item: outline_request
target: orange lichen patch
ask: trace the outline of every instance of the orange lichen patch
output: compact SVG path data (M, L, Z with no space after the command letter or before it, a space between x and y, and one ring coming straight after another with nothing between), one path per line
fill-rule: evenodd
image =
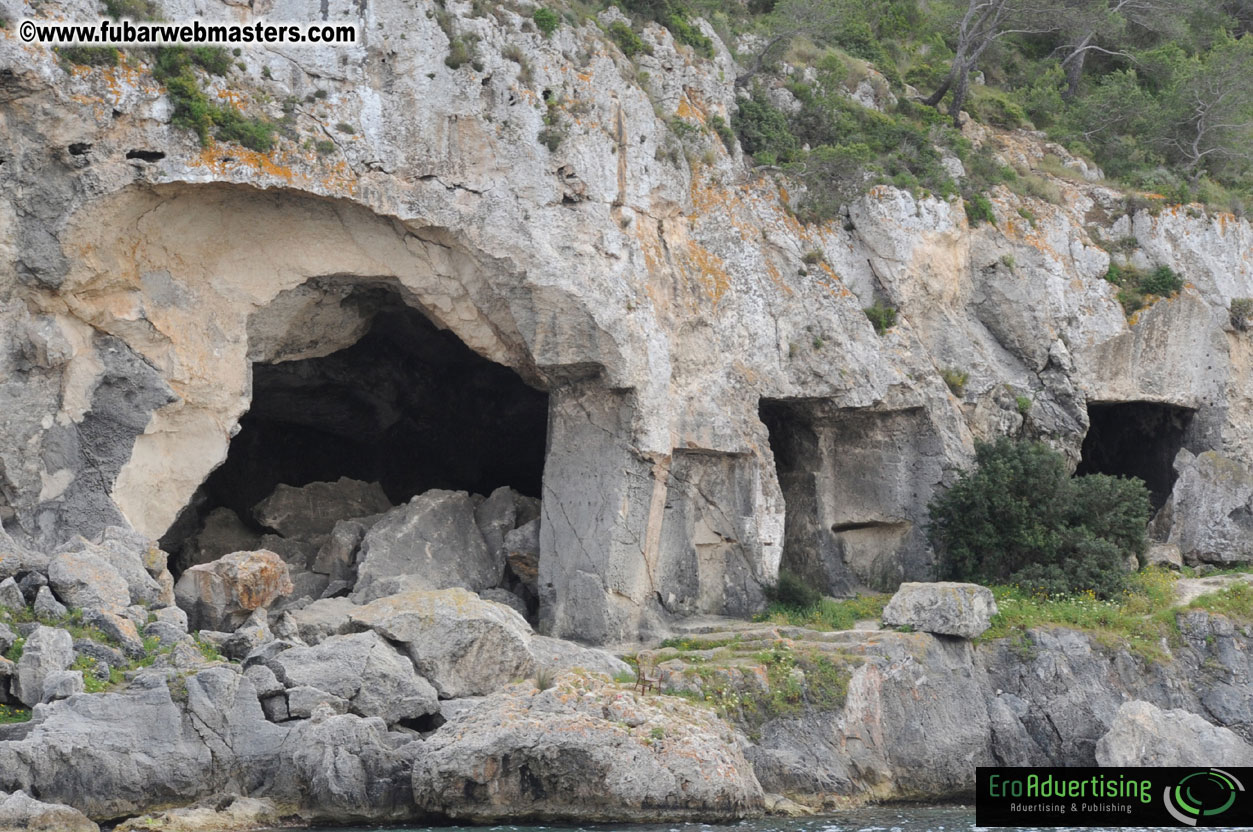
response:
M223 89L216 94L218 98L225 101L237 110L244 111L245 98L242 94L235 90Z
M685 250L681 250L681 256L689 270L701 284L716 306L731 285L723 260L694 241L689 241Z
M576 73L576 77L580 80L586 83L591 83L593 79L591 73L583 73L579 72L581 73Z
M143 84L144 73L139 69L125 62L102 69L102 77L113 99L113 103L119 103L127 91L131 89L149 89L154 92L160 88Z
M765 267L767 274L771 279L785 294L790 295L794 294L794 290L784 281L778 269L773 262L766 260Z
M288 150L278 149L265 153L251 150L235 145L215 143L205 148L190 162L191 166L205 169L217 176L228 177L233 173L241 171L305 187L319 188L324 191L353 194L357 186L357 177L344 160L323 163L324 173L317 175L300 172L293 169L294 164L312 162L312 157Z

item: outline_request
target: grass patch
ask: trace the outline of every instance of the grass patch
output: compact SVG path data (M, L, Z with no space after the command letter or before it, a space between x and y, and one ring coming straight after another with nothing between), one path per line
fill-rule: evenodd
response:
M940 373L941 377L954 395L960 398L964 395L966 385L969 379L969 375L967 372L958 370L953 368L943 368Z
M0 704L0 725L5 724L21 723L29 721L31 717L31 710L17 705L6 705Z
M825 631L851 630L856 621L880 618L883 610L890 599L890 594L877 595L860 595L852 599L838 600L824 598L811 607L801 607L774 602L770 604L765 612L756 616L755 620Z
M1204 610L1213 613L1222 614L1240 623L1253 623L1253 585L1246 582L1239 582L1217 592L1204 595L1192 601L1188 608Z
M1049 597L1031 593L1018 586L992 586L999 613L992 618L991 627L978 640L1016 639L1016 643L1024 644L1029 640L1026 634L1032 627L1061 626L1085 632L1099 644L1111 649L1126 648L1133 654L1149 661L1161 661L1167 658L1161 642L1164 637L1168 644L1179 642L1173 585L1178 576L1165 569L1151 567L1126 577L1126 589L1107 600L1100 600L1091 592L1074 595ZM1230 598L1216 599L1220 592L1197 600L1193 606L1206 602L1225 608L1211 610L1220 612L1243 601L1246 617L1253 609L1253 594L1246 594L1242 600L1237 591Z
M1149 272L1145 272L1133 266L1120 266L1112 261L1103 279L1119 287L1117 298L1128 316L1150 304L1153 298L1174 296L1183 288L1184 283L1180 276L1167 266L1160 266Z
M864 311L878 335L882 336L897 323L897 311L894 307L877 302L870 307L865 308Z

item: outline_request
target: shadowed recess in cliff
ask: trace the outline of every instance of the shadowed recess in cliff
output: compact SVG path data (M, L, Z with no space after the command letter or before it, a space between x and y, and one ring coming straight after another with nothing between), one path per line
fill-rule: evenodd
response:
M1164 505L1175 483L1174 459L1183 446L1194 414L1192 409L1158 403L1138 401L1115 403L1088 403L1090 427L1082 445L1081 460L1075 472L1076 476L1099 473L1143 479L1149 490L1152 508L1155 512Z
M247 523L252 523L253 508L281 483L296 486L348 477L380 484L394 505L435 487L487 495L504 484L528 496L539 497L546 449L548 394L528 386L514 371L478 356L449 331L437 329L421 312L405 305L394 291L371 288L344 301L370 306L373 315L368 329L358 342L327 356L252 365L252 404L230 446L226 461L207 478L188 509L198 520L217 507L229 508ZM175 548L189 535L186 516L162 540Z

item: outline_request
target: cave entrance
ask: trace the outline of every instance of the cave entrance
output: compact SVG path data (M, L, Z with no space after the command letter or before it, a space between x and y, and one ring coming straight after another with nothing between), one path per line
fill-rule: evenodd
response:
M301 486L316 482L334 482L343 477L379 484L392 506L435 487L486 495L503 485L529 497L539 498L546 450L548 394L526 384L513 370L479 356L449 331L439 329L392 288L368 287L348 294L340 303L353 305L368 322L363 336L350 346L325 356L253 365L251 408L241 419L224 463L213 471L161 542L177 571L206 557L183 551L213 515L218 523L227 508L243 528L218 529L222 536L267 533L254 516L254 508L281 484ZM317 343L316 332L307 334L310 342Z
M1076 476L1096 473L1141 478L1149 489L1151 505L1154 513L1166 503L1175 482L1174 459L1183 446L1195 411L1188 408L1152 402L1137 401L1113 403L1088 403L1090 426L1082 444L1081 460L1075 472Z
M821 400L761 400L758 414L767 428L785 506L784 549L780 568L798 575L827 594L845 598L867 588L891 591L903 580L927 580L931 573L931 555L924 536L926 503L942 475L943 448L922 409L875 411L862 408L840 408Z

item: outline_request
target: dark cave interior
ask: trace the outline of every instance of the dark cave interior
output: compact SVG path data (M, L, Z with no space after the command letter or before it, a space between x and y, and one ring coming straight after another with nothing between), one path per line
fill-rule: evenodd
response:
M1166 404L1139 401L1112 403L1088 403L1090 426L1082 445L1081 460L1075 472L1076 476L1099 473L1143 479L1149 489L1152 508L1155 512L1164 505L1170 494L1176 478L1173 462L1184 443L1194 412L1190 409Z
M528 496L540 497L547 438L548 394L527 385L514 371L477 355L449 331L437 329L419 310L409 307L391 290L371 290L370 302L379 306L369 330L356 344L324 357L253 365L253 397L224 463L208 477L187 509L161 542L168 552L177 550L212 509L225 506L252 525L252 509L281 483L296 486L346 477L379 483L395 506L431 488L462 490L484 495L505 484Z

